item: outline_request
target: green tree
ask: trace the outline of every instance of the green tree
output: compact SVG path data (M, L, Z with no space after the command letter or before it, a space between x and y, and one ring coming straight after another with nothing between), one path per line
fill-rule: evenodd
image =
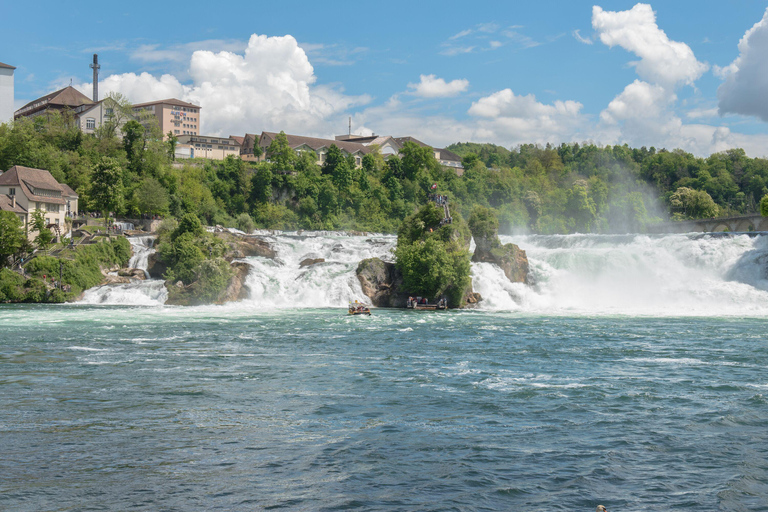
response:
M274 165L275 170L285 172L289 172L294 170L294 165L297 159L296 153L289 145L286 134L282 130L270 144L266 152L267 159Z
M273 175L269 165L265 164L259 167L255 174L252 175L251 180L251 186L250 199L252 203L265 203L269 201L272 196L272 185Z
M762 216L768 216L768 195L765 195L761 200L759 205L760 207L760 212Z
M183 216L175 230L171 234L171 240L175 240L184 234L189 233L194 238L202 237L206 232L198 216L192 213L188 213Z
M136 174L140 174L142 157L145 147L145 128L142 124L135 120L129 120L123 127L123 145L129 163L128 168Z
M483 244L487 246L492 247L500 245L498 238L498 231L499 223L497 218L492 209L484 207L480 205L476 205L472 211L468 221L470 231L477 244Z
M132 116L132 105L128 99L120 93L114 92L109 92L103 101L105 111L105 122L96 130L96 136L100 139L114 139L121 131L123 126Z
M716 217L719 213L719 208L712 198L707 192L686 187L679 187L670 197L670 203L673 214L673 218L677 220L707 218Z
M119 212L122 208L124 198L122 180L122 170L115 159L108 157L102 157L92 170L89 196L98 210L104 213L106 219L109 212Z
M37 232L34 242L37 247L45 252L51 244L53 240L53 234L50 229L47 228L47 224L45 220L43 212L40 210L34 210L32 224L33 230Z
M253 221L251 217L248 213L241 213L236 220L236 228L246 233L250 233L254 230L255 226Z
M338 166L346 163L346 159L340 148L334 144L331 144L325 156L325 160L321 168L322 174L329 175L333 175Z
M169 205L169 198L168 193L161 183L157 179L150 177L146 177L137 188L134 192L135 199L140 212L146 214L163 214L167 213Z
M178 143L178 139L175 135L171 129L167 134L168 140L167 138L168 156L169 160L175 161L175 151Z
M21 220L15 213L7 211L0 211L0 265L6 266L9 258L20 251L25 244L26 240Z

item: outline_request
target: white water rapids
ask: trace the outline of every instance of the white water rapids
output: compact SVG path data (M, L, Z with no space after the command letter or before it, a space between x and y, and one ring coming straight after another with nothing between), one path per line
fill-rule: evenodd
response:
M116 305L135 305L158 306L163 305L167 297L167 292L163 280L150 279L147 272L149 256L155 252L154 246L155 236L150 236L127 237L133 249L133 255L129 262L129 267L144 270L146 276L145 280L133 280L129 283L112 285L105 285L86 290L80 303L91 304Z
M484 297L479 309L538 314L693 316L768 316L768 236L728 235L657 235L582 235L501 237L503 243L514 242L526 251L531 267L532 286L510 283L498 267L488 263L472 264L473 287ZM253 311L274 308L345 307L350 300L367 301L355 276L355 269L361 260L372 257L392 261L396 237L386 235L351 236L330 232L280 233L262 232L257 234L269 243L278 254L275 260L258 257L244 259L253 267L245 282L250 298L230 307ZM83 302L95 304L163 305L166 294L161 280L146 280L124 285L106 286L87 291ZM152 244L142 237L132 239L135 255L130 264L136 268L144 268ZM326 261L301 268L299 263L306 259L322 259Z

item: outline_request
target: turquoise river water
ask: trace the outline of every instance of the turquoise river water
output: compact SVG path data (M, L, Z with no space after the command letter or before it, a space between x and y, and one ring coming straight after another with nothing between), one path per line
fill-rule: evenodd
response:
M347 317L343 301L356 292L345 265L387 240L339 240L327 235L321 241L284 237L278 262L255 260L250 299L234 305L187 308L163 306L154 291L140 305L124 303L135 291L105 291L87 303L61 306L0 305L0 511L122 510L171 511L215 510L592 511L601 503L610 511L768 511L768 363L766 293L759 270L764 253L762 237L627 239L577 238L517 239L529 253L537 283L530 290L504 284L489 267L473 266L474 281L488 299L483 309L434 313L376 309L371 317ZM305 253L307 242L326 259L325 266L290 276L286 268ZM662 271L646 262L653 257L667 262ZM648 282L661 281L653 299ZM665 273L678 263L677 281ZM293 297L298 307L283 307Z

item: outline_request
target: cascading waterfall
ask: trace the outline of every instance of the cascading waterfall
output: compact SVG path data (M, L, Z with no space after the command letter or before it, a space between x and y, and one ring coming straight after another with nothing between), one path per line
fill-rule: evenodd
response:
M149 256L155 252L154 246L155 236L150 236L127 237L133 249L133 255L129 262L129 267L143 270L147 279L143 280L133 280L129 283L99 286L88 290L84 293L81 303L111 305L140 305L144 306L163 305L167 297L167 292L163 280L150 279L147 270Z
M499 269L489 264L473 264L473 280L475 288L485 298L481 307L488 309L560 314L611 314L676 316L687 315L768 315L768 237L743 235L689 235L657 236L635 235L582 235L501 237L503 243L512 242L526 250L535 284L531 287L509 283Z
M690 234L686 235L609 235L501 236L502 243L514 242L527 252L534 285L510 283L498 267L487 263L472 263L473 286L483 297L479 309L537 314L696 316L746 315L751 316L768 314L768 236ZM245 283L249 290L248 299L229 307L240 309L345 307L350 300L366 301L354 271L361 260L376 257L391 262L397 237L389 235L350 236L332 232L281 233L257 232L278 253L276 258L249 257L244 260L252 267ZM84 302L98 304L163 305L167 294L162 280L150 280L100 287L86 292ZM154 251L152 237L131 237L134 253L130 266L146 269L148 256ZM308 259L325 261L301 267L300 262Z
M147 270L149 256L155 252L154 245L156 237L152 236L140 236L127 238L133 247L133 255L128 264L130 268L134 268L144 270L146 278L150 278Z
M342 307L355 300L366 301L354 271L362 259L377 257L390 262L393 258L391 251L396 241L396 237L383 235L361 236L347 236L331 232L314 232L305 234L287 233L263 236L277 252L276 260L251 256L246 260L253 268L247 279L246 284L250 290L250 297L245 303L260 307ZM325 261L301 268L300 263L307 259L321 259Z

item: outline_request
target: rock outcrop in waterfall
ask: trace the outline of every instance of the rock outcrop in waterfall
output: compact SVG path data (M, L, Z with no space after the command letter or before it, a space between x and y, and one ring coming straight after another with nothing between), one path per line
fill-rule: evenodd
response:
M476 244L476 248L472 258L472 262L486 262L494 264L500 267L511 282L530 284L528 259L525 252L516 245L511 243L502 245L498 237L498 221L492 211L483 207L476 207L472 212L469 221L469 227Z

